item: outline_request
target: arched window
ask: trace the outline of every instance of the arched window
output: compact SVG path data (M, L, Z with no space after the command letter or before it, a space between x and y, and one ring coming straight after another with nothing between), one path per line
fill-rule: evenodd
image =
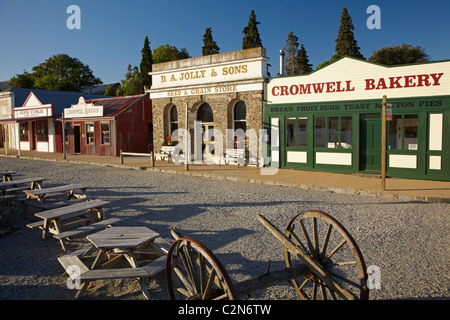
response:
M170 109L169 114L169 132L171 136L173 132L178 129L178 117L177 110L176 106L172 106Z
M208 103L204 103L197 109L197 121L201 121L202 139L202 154L204 154L206 158L210 159L214 153L214 136L213 111Z
M245 132L246 130L246 107L244 101L240 101L235 104L233 112L233 122L234 130L241 129Z
M208 122L212 123L213 121L213 113L211 108L209 104L207 103L203 103L199 108L197 112L197 120L200 121L204 122Z

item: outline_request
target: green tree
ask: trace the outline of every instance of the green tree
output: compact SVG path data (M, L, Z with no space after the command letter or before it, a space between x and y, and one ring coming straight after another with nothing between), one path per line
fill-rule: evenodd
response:
M105 96L116 96L117 94L117 90L116 90L110 85L109 84L105 90L104 95Z
M33 88L37 89L61 91L81 91L82 87L95 85L103 83L100 79L94 76L92 71L89 66L84 64L76 58L72 58L66 54L58 54L51 57L44 62L32 68L33 71L31 75L33 82Z
M218 47L216 42L213 40L211 28L206 28L206 32L203 36L203 41L204 45L202 48L202 54L203 56L220 53L219 52L220 48Z
M125 79L121 81L121 85L117 91L117 95L122 96L136 95L144 93L144 87L140 73L138 68L136 65L133 69L129 64L125 75Z
M414 63L421 62L425 62L429 61L429 55L425 53L425 50L419 46L415 47L411 45L402 43L401 45L386 47L375 51L369 59L369 61L378 63L386 65L396 65Z
M142 56L142 58L140 64L140 74L142 82L145 87L150 88L152 84L152 79L150 74L148 73L152 71L153 58L152 57L152 52L150 48L150 43L148 37L149 36L146 36L143 49L141 50Z
M335 40L336 44L335 49L335 55L331 58L331 62L335 61L344 56L349 56L364 59L363 55L361 54L353 33L354 27L352 20L345 6L342 10L342 12L339 31L337 39Z
M285 59L284 63L285 67L286 75L292 75L299 74L299 67L297 61L297 56L299 43L298 42L298 37L293 34L293 32L290 32L286 41L286 46L284 47Z
M262 42L258 29L257 25L261 23L256 20L256 16L253 9L249 17L248 25L244 28L243 33L244 35L242 45L242 49L247 49L252 48L263 47Z
M313 65L309 64L309 59L306 50L302 43L300 50L298 51L297 58L297 63L299 70L299 74L307 74L313 71L312 66Z
M34 87L34 82L33 78L31 74L24 70L24 74L17 74L13 77L11 78L9 83L9 87L14 88L26 88L30 89Z
M327 60L325 61L324 61L317 65L316 69L314 70L316 71L323 68L331 63L329 62L331 61Z
M174 46L169 46L167 43L166 45L162 45L156 48L153 52L153 63L159 63L177 60L183 59L190 58L189 54L186 48L182 48L179 50Z

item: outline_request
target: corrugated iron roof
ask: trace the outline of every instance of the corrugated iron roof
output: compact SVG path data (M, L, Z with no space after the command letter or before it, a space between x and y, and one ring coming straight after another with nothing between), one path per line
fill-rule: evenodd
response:
M86 99L92 99L97 98L100 96L86 94L81 92L55 91L34 89L33 89L16 88L12 88L6 91L10 91L14 92L15 107L22 107L25 102L32 91L42 104L53 104L55 108L55 117L61 115L64 109L69 107L73 104L77 104L80 97L82 96Z
M108 98L86 99L86 103L92 103L97 106L103 106L104 108L103 117L114 117L133 105L138 101L145 98L147 95L145 94L141 94L143 95L123 96Z

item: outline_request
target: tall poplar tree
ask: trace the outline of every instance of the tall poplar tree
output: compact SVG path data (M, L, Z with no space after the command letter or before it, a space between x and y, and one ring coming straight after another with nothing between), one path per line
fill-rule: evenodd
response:
M290 32L286 41L286 46L284 47L285 59L284 63L286 74L287 75L294 75L299 73L299 70L297 60L298 47L299 45L298 41L298 37L293 34L293 32Z
M242 49L247 49L252 48L263 47L257 25L261 23L256 20L256 16L253 9L249 17L248 25L244 28L243 33L244 35L242 45Z
M152 57L152 52L150 48L150 43L148 37L149 36L146 36L143 49L141 50L142 54L142 58L140 64L140 78L141 76L142 83L145 87L150 88L152 84L152 79L150 74L148 73L152 71L153 58Z
M297 55L297 63L299 70L299 74L307 74L313 71L312 66L313 65L309 64L309 59L305 49L303 45L301 45L301 47Z
M203 56L220 53L219 52L220 48L218 47L216 42L213 40L212 33L212 29L210 28L206 28L206 32L203 36L203 41L204 45L202 48L202 54Z
M352 20L345 6L342 10L342 13L340 23L341 23L337 39L336 38L335 55L331 58L331 62L335 61L344 56L349 56L364 59L363 55L361 54L353 33L354 27Z

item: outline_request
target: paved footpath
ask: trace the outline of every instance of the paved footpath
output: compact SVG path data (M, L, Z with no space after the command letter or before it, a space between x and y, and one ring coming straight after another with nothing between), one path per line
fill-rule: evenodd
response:
M287 186L316 191L326 191L345 194L369 196L407 201L416 201L446 203L450 203L450 182L425 180L390 178L386 179L386 190L382 192L380 176L374 175L343 174L286 169L278 169L275 174L265 174L264 168L252 166L237 167L236 165L209 165L205 164L197 165L191 164L187 171L183 163L179 165L165 161L156 161L154 168L148 157L124 157L124 164L120 164L120 157L79 155L67 154L65 159L63 153L50 153L31 151L21 151L20 157L33 159L95 164L126 167L141 170L151 170L184 174L209 178L236 181L244 181L254 183ZM9 150L7 155L5 149L0 149L0 156L18 157L18 150Z

